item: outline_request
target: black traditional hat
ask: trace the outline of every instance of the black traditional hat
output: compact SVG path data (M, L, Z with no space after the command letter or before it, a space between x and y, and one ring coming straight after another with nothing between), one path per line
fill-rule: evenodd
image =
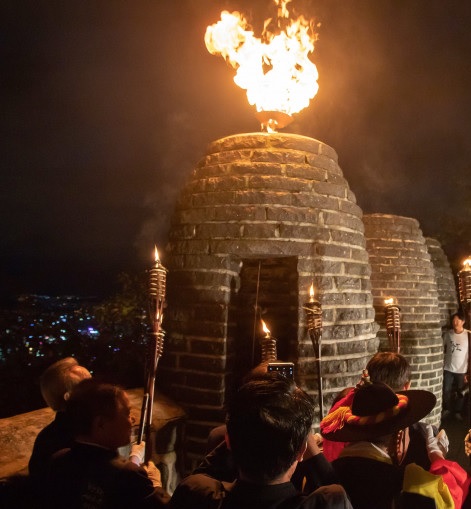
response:
M321 421L320 428L323 437L332 441L346 442L359 441L370 441L406 428L425 417L435 406L436 398L433 393L423 390L411 390L394 392L390 387L383 383L372 383L368 382L358 385L354 392L351 404L338 407Z

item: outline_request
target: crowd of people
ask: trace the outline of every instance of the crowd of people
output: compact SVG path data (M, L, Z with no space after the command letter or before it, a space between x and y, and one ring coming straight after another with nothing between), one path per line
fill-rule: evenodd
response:
M180 482L172 494L165 492L158 468L144 456L145 443L133 444L127 458L119 454L120 448L130 444L133 425L129 400L123 388L96 380L71 357L51 365L41 377L40 386L45 401L56 413L55 420L38 434L29 463L29 475L3 481L0 491L0 506L5 508L100 509L136 508L203 509L456 509L471 507L470 476L459 464L446 458L449 442L445 432L423 421L436 405L436 397L430 391L411 389L411 370L408 359L396 352L379 352L370 359L358 384L339 393L329 412L320 423L320 433L313 433L314 402L291 378L277 372L268 372L264 364L251 371L228 400L226 424L212 431L208 438L208 453L199 466ZM463 342L464 321L459 313L452 318L453 330L445 335L444 398L443 417L461 416L460 395L465 385L467 368L467 339ZM471 450L471 438L465 438L467 455Z

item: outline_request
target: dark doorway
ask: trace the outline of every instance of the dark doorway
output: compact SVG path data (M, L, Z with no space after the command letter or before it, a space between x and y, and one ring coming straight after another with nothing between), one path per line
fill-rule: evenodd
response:
M277 341L277 358L286 361L294 361L298 331L298 288L297 257L278 257L274 258L242 259L242 264L240 272L240 286L231 303L231 316L230 321L234 335L232 343L234 358L234 377L236 384L254 367L261 362L261 341L264 337L261 320L265 322L272 335Z

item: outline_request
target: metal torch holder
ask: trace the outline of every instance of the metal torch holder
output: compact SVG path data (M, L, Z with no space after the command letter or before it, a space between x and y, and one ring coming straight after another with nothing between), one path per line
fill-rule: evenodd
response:
M389 344L390 350L393 352L400 353L401 333L400 308L395 304L390 304L385 306L386 328Z
M277 339L272 336L268 336L270 337L265 336L261 341L261 358L262 362L271 362L277 360Z
M148 345L146 359L146 386L141 411L140 425L138 433L138 444L145 438L145 456L146 460L151 459L153 451L153 446L151 438L152 429L153 409L155 389L155 382L158 364L160 358L163 352L163 348L165 331L161 329L157 332L148 332Z
M151 330L148 334L147 354L145 372L146 376L145 389L141 410L141 415L138 439L139 444L145 436L145 461L150 460L153 454L152 425L155 384L158 362L163 352L164 337L165 333L161 327L163 318L163 311L165 302L166 288L166 273L168 272L157 257L154 267L149 270L149 317Z
M319 421L322 420L324 411L323 406L323 394L321 366L321 349L322 333L323 329L322 324L322 308L320 302L316 300L312 300L304 304L303 308L304 308L306 315L308 332L313 346L315 358L318 386L319 416Z

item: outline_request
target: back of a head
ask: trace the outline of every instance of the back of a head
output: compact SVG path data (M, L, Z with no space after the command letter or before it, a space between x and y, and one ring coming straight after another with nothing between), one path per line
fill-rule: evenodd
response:
M268 482L275 479L287 471L294 461L310 431L314 417L314 407L311 398L291 380L275 372L270 372L252 378L240 387L231 400L228 409L227 427L230 444L235 463L241 472L254 482Z
M356 386L351 403L347 406L339 407L324 418L320 425L322 437L339 442L345 442L368 441L376 443L385 443L386 437L406 428L419 421L431 412L436 403L436 397L432 392L423 390L408 390L395 392L391 387L381 382L371 382L365 372L360 383Z
M72 388L84 379L92 377L90 373L85 367L79 365L76 359L71 357L67 357L56 362L47 368L40 377L40 387L41 393L48 406L57 411L62 411L65 407L66 394L71 392Z
M366 367L369 375L372 382L381 382L386 384L394 390L396 391L403 390L406 385L411 379L411 368L407 359L401 354L394 352L378 352L370 359Z
M115 414L118 406L118 402L124 393L124 391L121 387L114 385L100 382L92 378L82 381L74 387L67 402L66 409L66 413L71 424L74 436L78 436L89 435L92 430L93 423L96 417L100 416L113 417Z

